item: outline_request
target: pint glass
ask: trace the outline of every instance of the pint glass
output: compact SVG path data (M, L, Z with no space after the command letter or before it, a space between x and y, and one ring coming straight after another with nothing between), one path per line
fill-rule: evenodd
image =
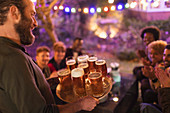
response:
M66 58L66 63L67 67L70 71L77 67L76 61L74 57L72 56Z
M106 61L104 60L97 60L95 63L96 67L96 71L99 72L101 72L103 77L106 77L107 76L107 72Z
M87 63L87 61L89 57L88 55L82 55L77 57L78 64L83 63Z
M72 83L70 70L66 69L62 69L57 72L60 83L62 87L63 92L64 91L68 91L72 89Z
M91 72L95 72L96 71L95 66L96 68L95 63L96 59L97 61L97 57L95 56L90 56L88 60L89 68L90 73Z
M83 80L84 72L83 68L76 68L71 71L71 75L73 83L73 90L75 94L81 97L86 95L85 87L84 78Z
M96 97L101 97L104 93L103 84L102 80L102 76L101 73L97 72L92 72L94 73L90 73L88 76L88 77L90 81L90 85L92 93L93 96Z
M79 65L78 63L78 68L83 68L84 72L84 79L86 79L89 73L89 67L88 63L80 63Z

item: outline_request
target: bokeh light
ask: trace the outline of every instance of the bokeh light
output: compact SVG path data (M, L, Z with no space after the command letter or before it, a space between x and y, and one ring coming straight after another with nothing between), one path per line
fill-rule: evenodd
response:
M122 4L118 4L117 7L118 10L122 10L123 9L123 5Z
M59 9L62 10L65 8L63 6L59 6Z
M115 6L111 6L111 11L115 11L116 7Z
M113 2L114 4L114 0L108 0L108 3L112 4Z
M94 14L95 12L95 8L90 8L90 13Z
M54 10L57 10L59 8L56 6L54 6Z
M99 6L97 9L98 14L99 13L101 12L101 8Z
M71 8L71 12L74 13L76 13L76 8Z
M108 12L109 10L109 8L108 7L104 7L104 12Z
M88 8L84 8L83 11L85 14L88 14L89 12Z
M125 6L125 8L129 8L130 7L129 3L126 3Z
M65 7L65 12L69 13L70 12L70 8L69 7Z

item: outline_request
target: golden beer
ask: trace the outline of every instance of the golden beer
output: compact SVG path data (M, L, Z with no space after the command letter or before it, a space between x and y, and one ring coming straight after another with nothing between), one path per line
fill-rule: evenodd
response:
M106 77L107 76L107 72L106 61L104 60L97 60L95 63L96 67L96 71L99 72L101 72L103 77Z
M82 63L78 65L78 68L83 68L84 72L84 78L86 79L89 73L89 67L88 63Z
M77 67L76 62L76 60L74 59L70 59L66 61L67 68L71 71L72 70Z
M90 72L95 72L95 66L96 68L95 63L95 62L97 59L97 57L93 56L91 58L90 56L88 60L89 68Z
M71 90L72 86L72 83L70 70L66 69L62 69L57 72L60 83L62 87L62 90L65 91Z
M85 85L83 77L84 76L84 72L83 68L76 68L71 71L71 75L73 83L73 89L76 95L79 95L81 97L86 95L85 89Z
M94 73L90 73L88 76L89 80L90 80L90 84L92 92L92 95L95 97L101 97L104 93L103 84L102 80L102 76L101 73L97 72L92 72Z

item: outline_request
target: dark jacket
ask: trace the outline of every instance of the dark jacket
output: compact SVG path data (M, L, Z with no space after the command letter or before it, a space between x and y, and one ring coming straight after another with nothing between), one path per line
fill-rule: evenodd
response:
M170 113L170 88L160 88L158 91L158 98L159 96L158 100L159 98L159 102L162 108L162 112L165 113Z

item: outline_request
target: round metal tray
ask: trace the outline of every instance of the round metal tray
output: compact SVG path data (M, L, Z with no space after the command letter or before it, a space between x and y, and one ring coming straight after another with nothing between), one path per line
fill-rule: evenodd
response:
M59 98L64 101L69 103L72 102L73 102L82 97L80 97L73 92L73 88L70 88L68 91L68 89L64 91L63 89L62 91L62 87L60 83L56 88L56 93ZM113 84L110 78L106 77L103 82L104 86L104 92L102 96L101 97L97 97L97 100L98 98L100 103L101 103L107 100L108 94L110 91L112 87L112 83ZM92 93L91 95L90 91L91 90L88 84L86 84L86 95L90 95L92 96Z

